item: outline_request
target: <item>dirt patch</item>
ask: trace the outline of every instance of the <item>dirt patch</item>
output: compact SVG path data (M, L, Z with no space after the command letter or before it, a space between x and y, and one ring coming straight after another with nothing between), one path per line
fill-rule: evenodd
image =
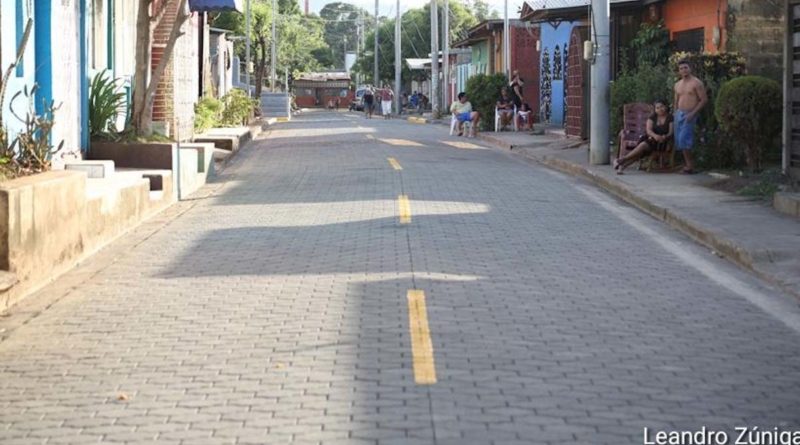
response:
M782 173L780 167L769 167L762 172L757 174L749 173L741 171L721 171L709 173L720 178L705 185L712 189L726 192L738 195L758 198L766 200L771 200L773 195L778 191L789 189L789 181Z

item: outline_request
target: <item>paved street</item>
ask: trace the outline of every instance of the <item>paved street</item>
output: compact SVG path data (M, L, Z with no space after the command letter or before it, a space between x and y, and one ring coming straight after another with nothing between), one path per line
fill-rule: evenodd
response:
M722 429L735 438L734 426L800 429L800 315L798 302L771 289L669 229L583 183L464 138L448 137L444 127L364 118L355 114L314 112L277 126L239 154L220 177L216 192L192 202L192 207L131 248L109 247L116 259L99 265L65 296L0 341L0 444L70 443L303 444L642 444L644 430Z

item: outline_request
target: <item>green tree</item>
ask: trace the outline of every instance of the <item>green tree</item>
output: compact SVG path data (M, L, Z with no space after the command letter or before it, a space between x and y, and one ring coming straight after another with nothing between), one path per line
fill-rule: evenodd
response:
M490 19L495 19L499 17L498 12L490 8L487 2L483 0L474 0L472 3L471 9L474 15L478 22L481 22Z
M324 22L324 39L330 50L330 59L333 63L324 63L328 60L319 60L322 65L331 65L337 68L344 67L345 44L349 50L356 50L356 40L359 36L357 30L360 24L373 24L374 22L368 12L349 3L335 2L325 5L320 12L320 17Z
M322 38L322 21L314 16L306 17L300 14L295 0L285 0L278 3L279 10L286 8L287 13L279 13L276 26L278 60L275 68L279 78L286 68L293 73L318 70L320 66L314 56L314 52L322 49L326 46ZM260 96L265 79L268 77L271 60L272 10L271 0L254 0L251 5L251 56L253 61L256 90L256 97ZM235 31L240 34L245 34L245 19L242 14L227 12L215 17L214 26ZM245 42L237 41L236 50L241 60L245 59Z
M421 8L411 9L405 12L401 19L402 38L401 51L402 59L411 58L426 58L430 52L430 5L428 4ZM395 20L382 19L379 29L379 44L378 63L380 79L385 81L394 78L394 34ZM458 0L451 0L449 4L450 8L450 33L449 37L451 42L477 23L476 19L468 8ZM355 70L371 78L373 74L374 56L373 50L375 34L373 30L367 34L365 46L356 63ZM402 69L402 77L407 80L411 78L412 74L403 62Z

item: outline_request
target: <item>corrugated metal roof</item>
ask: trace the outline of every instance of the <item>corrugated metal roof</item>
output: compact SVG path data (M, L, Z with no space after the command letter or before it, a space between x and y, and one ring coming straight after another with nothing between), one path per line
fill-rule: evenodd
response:
M311 73L305 73L300 75L296 80L299 81L311 81L315 82L336 81L345 81L349 82L351 79L350 75L346 72L313 72Z
M535 10L544 9L555 9L579 7L584 6L588 6L591 4L591 0L528 0L527 2L531 8ZM610 0L610 4L621 3L640 2L640 0Z

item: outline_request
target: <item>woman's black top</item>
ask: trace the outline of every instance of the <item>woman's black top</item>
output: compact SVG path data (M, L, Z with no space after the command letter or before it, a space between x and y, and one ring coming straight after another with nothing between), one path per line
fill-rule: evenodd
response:
M670 126L673 122L673 118L672 114L666 114L663 124L659 124L658 114L654 113L650 116L649 120L653 122L652 129L653 133L661 136L668 135L670 131ZM645 134L641 137L640 142L646 142L651 150L656 150L661 151L666 149L669 140L662 142L658 142L647 134Z

